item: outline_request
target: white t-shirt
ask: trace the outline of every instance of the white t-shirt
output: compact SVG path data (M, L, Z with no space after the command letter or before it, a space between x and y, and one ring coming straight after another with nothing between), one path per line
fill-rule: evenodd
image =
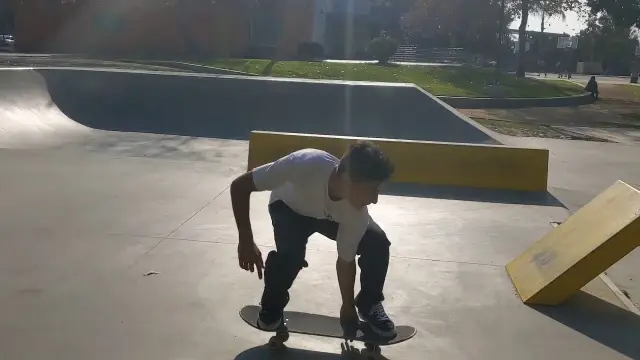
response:
M339 224L336 241L338 256L345 261L351 261L355 259L359 243L367 229L370 219L367 207L356 209L345 199L334 201L329 198L328 191L328 184L331 173L339 165L339 159L325 151L314 149L302 149L272 162L253 169L253 178L256 188L261 191L266 190L272 190L269 203L279 200L284 201L290 208L302 215L319 219L329 219Z

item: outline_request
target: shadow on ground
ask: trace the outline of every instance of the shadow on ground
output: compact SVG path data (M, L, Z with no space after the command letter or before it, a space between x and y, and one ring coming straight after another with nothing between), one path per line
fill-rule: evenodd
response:
M341 347L342 349L341 353L336 354L299 349L291 348L288 347L284 352L274 353L266 346L260 346L248 349L239 354L234 360L262 360L267 359L290 360L342 360L361 359L366 358L359 352L361 351L351 346L345 347L344 342ZM385 360L391 360L380 354L376 359Z
M83 145L87 150L102 153L107 153L119 156L154 158L194 161L216 161L222 157L228 157L229 152L240 154L246 153L245 145L232 140L191 137L168 135L142 134L114 132L104 132L92 138ZM246 156L238 160L237 166L244 169L246 165Z
M554 196L548 192L539 192L472 188L445 186L431 186L415 184L401 183L390 183L383 189L382 194L396 196L417 197L441 199L458 200L493 203L532 205L558 207L565 206Z
M581 290L564 304L552 307L542 306L531 306L536 310L549 317L624 355L632 359L640 359L640 316L585 292Z

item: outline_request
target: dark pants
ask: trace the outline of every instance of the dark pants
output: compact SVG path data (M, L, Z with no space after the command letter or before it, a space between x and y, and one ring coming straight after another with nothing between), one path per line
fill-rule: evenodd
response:
M263 309L270 311L282 311L289 300L288 292L300 270L307 265L305 258L308 239L311 235L317 232L333 240L337 237L338 223L328 220L322 220L304 216L299 214L290 208L282 201L277 201L269 205L269 210L272 220L277 251L271 251L266 258L264 277L265 287L261 302ZM383 289L388 268L390 243L385 233L378 227L370 226L361 240L358 248L361 290L356 298L356 305L360 308L365 310L375 303L384 300Z

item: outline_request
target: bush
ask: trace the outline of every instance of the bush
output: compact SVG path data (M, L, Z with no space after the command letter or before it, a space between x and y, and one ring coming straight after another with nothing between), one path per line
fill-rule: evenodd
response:
M298 56L300 60L305 60L309 61L311 60L322 59L324 56L324 50L322 45L316 42L301 42L298 47Z
M389 59L394 55L397 50L398 46L397 42L392 38L388 36L382 35L381 36L374 38L371 42L368 48L368 53L381 64L385 64L388 63Z

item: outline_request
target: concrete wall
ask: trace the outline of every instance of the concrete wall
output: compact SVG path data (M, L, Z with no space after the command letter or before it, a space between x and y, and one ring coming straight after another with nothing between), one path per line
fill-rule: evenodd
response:
M585 74L591 74L595 75L602 74L603 72L602 63L600 62L578 62L577 64L577 68L576 72L578 73Z
M279 45L279 51L278 56L286 58L296 56L299 43L312 40L313 32L315 9L315 0L283 0L284 24L282 41Z
M354 14L355 15L366 15L370 13L371 3L370 5L370 0L330 0L332 9L333 12Z
M409 141L398 139L366 139L374 141L387 154L396 168L390 182L409 184L434 185L524 191L547 192L549 150L491 145L414 141ZM348 146L360 138L352 137L253 131L251 135L247 170L274 161L287 154L303 148L315 148L324 150L339 157L347 150Z
M325 54L332 58L358 58L364 56L366 52L366 48L371 40L370 29L370 19L371 5L369 0L316 0L323 5L317 7L316 22L314 40L322 44L325 50Z
M327 13L331 11L332 0L316 0L314 12L314 25L313 30L312 41L316 42L326 47L326 40L325 36L326 32L326 21Z

